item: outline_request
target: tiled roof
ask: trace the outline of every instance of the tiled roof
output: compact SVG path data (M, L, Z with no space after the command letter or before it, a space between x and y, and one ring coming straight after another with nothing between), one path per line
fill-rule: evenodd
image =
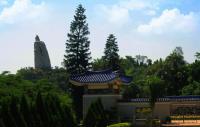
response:
M87 71L86 73L77 75L73 75L69 78L72 80L77 81L75 82L86 83L102 83L111 81L115 79L116 77L116 75L109 70L106 70L102 71L95 71L97 72Z
M159 102L163 102L178 101L200 101L200 96L198 95L189 95L187 96L167 96L162 98L158 98L157 101ZM133 98L135 99L131 99L125 100L124 99L122 100L119 101L126 102L148 102L151 100L148 98Z
M133 78L130 76L121 75L119 76L121 81L124 83L130 83L131 82Z
M172 101L177 101L181 100L190 101L196 101L196 100L200 101L200 96L198 95L189 95L187 96L167 96L167 98L168 98Z
M70 76L70 80L75 81L81 83L104 83L109 82L117 78L118 78L119 73L118 75L117 73L109 69L110 70L96 71L87 71L86 73L73 75ZM125 83L130 83L132 80L132 78L128 76L120 75L120 77L121 81Z

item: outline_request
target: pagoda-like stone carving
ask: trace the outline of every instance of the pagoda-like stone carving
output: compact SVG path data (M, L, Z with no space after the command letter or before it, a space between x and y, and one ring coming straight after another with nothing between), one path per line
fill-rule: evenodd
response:
M45 44L42 40L41 42L38 35L36 35L34 45L34 56L35 68L46 69L51 69L51 65L49 55Z

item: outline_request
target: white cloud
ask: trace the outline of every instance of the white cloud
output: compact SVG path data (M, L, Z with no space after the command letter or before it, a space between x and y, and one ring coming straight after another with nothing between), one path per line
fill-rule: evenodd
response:
M191 12L188 14L184 14L180 12L181 11L175 8L170 10L168 9L164 10L160 16L152 19L149 23L145 24L139 25L137 29L140 33L153 33L157 34L170 33L175 33L179 32L184 33L193 32L197 29L198 23L198 17L195 13Z
M102 5L101 7L103 14L108 21L108 22L116 24L119 24L117 25L122 24L127 23L127 22L129 19L129 13L127 9L126 8L122 8L116 5L115 5L110 8L107 7Z
M104 5L100 5L100 11L106 20L108 20L108 22L113 23L118 25L122 25L126 23L131 19L130 15L131 11L140 11L147 15L155 15L156 13L155 9L156 10L157 8L158 10L157 5L159 3L151 1L133 0L124 0L112 5L108 5L110 6Z
M2 11L1 13L0 11L0 22L7 23L11 23L9 24L15 23L21 21L32 20L37 18L43 15L45 11L46 7L44 2L43 2L39 4L35 4L31 2L33 1L29 0L15 0L12 6L8 7L5 7Z

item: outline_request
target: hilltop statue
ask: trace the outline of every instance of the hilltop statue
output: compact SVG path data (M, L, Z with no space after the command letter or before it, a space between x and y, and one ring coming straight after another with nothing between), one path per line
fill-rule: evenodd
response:
M49 55L45 44L42 40L41 42L38 35L36 35L34 45L34 58L35 68L46 69L51 69L51 65Z
M40 41L39 37L40 36L36 35L35 40L36 42Z

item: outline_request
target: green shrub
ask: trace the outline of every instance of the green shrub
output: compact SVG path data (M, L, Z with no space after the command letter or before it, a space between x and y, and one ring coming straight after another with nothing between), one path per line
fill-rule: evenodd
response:
M106 127L131 127L133 126L129 123L116 123L118 124L113 124Z

